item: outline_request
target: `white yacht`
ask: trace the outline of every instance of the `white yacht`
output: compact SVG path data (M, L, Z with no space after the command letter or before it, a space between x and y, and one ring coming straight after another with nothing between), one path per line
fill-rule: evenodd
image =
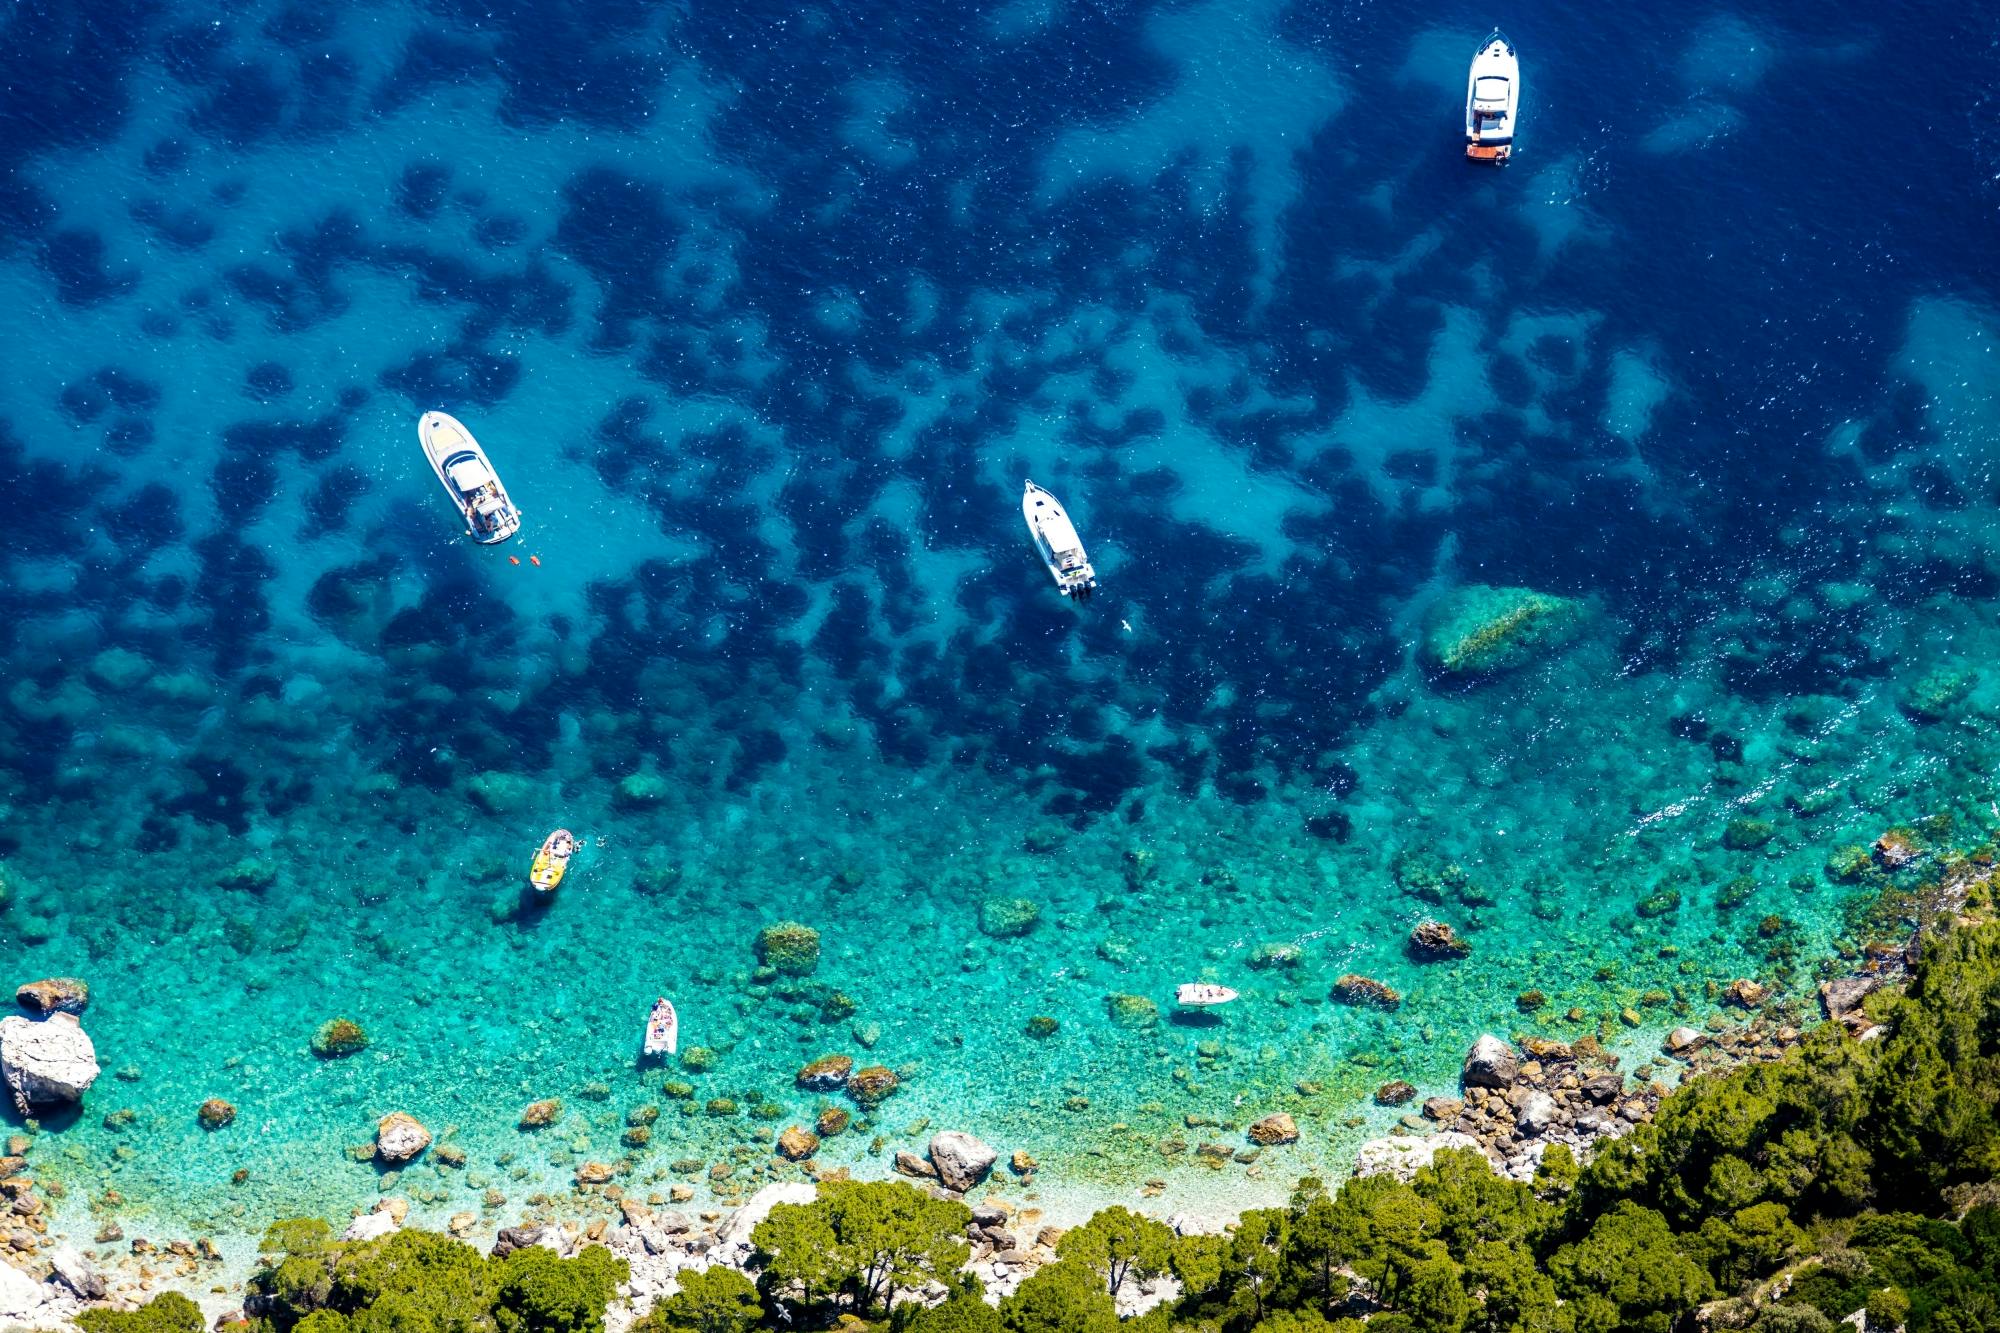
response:
M521 517L480 445L462 423L444 411L425 412L419 423L420 442L437 476L462 513L471 536L481 544L495 544L511 538L521 527Z
M1516 129L1519 89L1519 69L1514 47L1497 28L1482 43L1472 62L1469 73L1465 116L1466 156L1473 161L1501 165L1508 163Z
M1096 586L1095 574L1069 516L1053 495L1029 480L1026 484L1023 502L1024 517L1034 542L1058 588L1064 595L1078 601L1087 601Z

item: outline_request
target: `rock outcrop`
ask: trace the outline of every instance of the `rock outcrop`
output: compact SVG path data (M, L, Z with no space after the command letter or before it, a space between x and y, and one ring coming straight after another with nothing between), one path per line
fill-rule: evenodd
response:
M1479 1141L1468 1134L1452 1130L1426 1136L1394 1137L1371 1140L1363 1144L1357 1154L1355 1172L1357 1176L1391 1175L1402 1181L1412 1180L1418 1170L1430 1165L1437 1151L1449 1148L1481 1149Z
M795 1077L795 1084L800 1090L820 1093L837 1091L845 1085L854 1068L853 1058L842 1054L833 1054L814 1060L800 1068Z
M945 1131L934 1135L929 1144L929 1157L941 1180L948 1188L962 1192L972 1188L985 1179L999 1157L997 1151L973 1135L959 1131Z
M391 1112L380 1119L376 1132L376 1155L379 1160L391 1164L400 1164L411 1160L423 1152L432 1143L432 1136L422 1124L412 1116L402 1112Z
M1251 1141L1261 1146L1272 1146L1296 1142L1299 1138L1299 1131L1292 1116L1285 1112L1276 1112L1256 1121L1249 1126L1247 1134Z
M1519 1063L1512 1046L1491 1034L1482 1034L1475 1042L1463 1063L1461 1081L1464 1087L1508 1088L1519 1075Z
M89 1003L89 987L82 979L71 977L56 977L25 983L17 989L16 999L23 1007L37 1013L64 1012L81 1015Z
M74 1014L58 1011L38 1020L16 1015L0 1019L0 1080L4 1080L20 1113L28 1116L33 1106L79 1101L100 1074L93 1044Z
M370 1241L390 1234L398 1229L394 1217L386 1211L376 1211L362 1214L354 1218L342 1233L341 1239L345 1241Z

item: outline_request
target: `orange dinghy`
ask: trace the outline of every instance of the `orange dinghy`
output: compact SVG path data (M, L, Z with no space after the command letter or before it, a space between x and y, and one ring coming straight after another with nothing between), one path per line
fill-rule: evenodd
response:
M578 848L578 842L567 829L557 829L548 836L535 856L530 873L530 882L538 892L552 892L562 881L570 859Z
M649 1014L643 1050L646 1055L674 1055L677 1051L678 1029L677 1014L671 1002L664 997L659 997Z

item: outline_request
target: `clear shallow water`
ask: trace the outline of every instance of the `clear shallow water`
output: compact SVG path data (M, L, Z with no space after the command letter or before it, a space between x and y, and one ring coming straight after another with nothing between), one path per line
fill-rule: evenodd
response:
M6 981L83 974L105 1076L76 1120L47 1124L74 1210L111 1187L145 1226L210 1230L365 1202L382 1180L343 1151L400 1108L467 1148L466 1171L418 1167L395 1184L439 1216L504 1192L503 1221L582 1159L619 1159L625 1111L663 1098L633 1057L647 1005L670 990L688 1043L723 1052L695 1095L814 1113L789 1080L802 1060L842 1050L906 1075L874 1129L828 1142L823 1160L873 1170L927 1118L1036 1155L1046 1196L1119 1197L1162 1179L1168 1208L1273 1196L1390 1121L1367 1094L1397 1076L1439 1090L1481 1029L1590 1033L1653 988L1701 1017L1711 985L1749 974L1807 987L1858 893L1822 873L1832 848L1942 813L1972 842L1994 822L1995 425L1994 138L1975 93L1991 41L1951 10L1768 6L1707 11L1634 40L1587 9L1538 5L1506 19L1526 68L1526 126L1514 167L1479 175L1455 157L1463 60L1491 18L1453 10L1423 28L1364 8L1020 6L935 12L595 6L587 27L522 8L17 13L9 20L5 219L5 469L18 504L0 545ZM1412 657L1426 607L1464 582L1532 586L1588 605L1574 646L1476 688L1427 681ZM441 405L473 426L529 517L516 564L463 542L414 445L414 418ZM1018 528L1024 474L1057 490L1090 540L1105 589L1084 613L1055 598ZM754 932L786 917L817 925L848 1018L754 982ZM633 1178L661 1190L680 1161L762 1160L750 1117L683 1116L670 1103ZM1245 991L1215 1026L1114 1027L1104 1000L1200 978ZM1272 1108L1299 1116L1300 1146L1214 1172L1158 1142L1212 1139ZM535 843L559 822L591 841L552 908L522 912L518 885ZM1450 919L1474 946L1462 964L1412 964L1401 940L1422 915ZM1427 902L1394 867L1411 852L1456 860L1480 890ZM1405 994L1394 1015L1326 1003L1340 972L1376 975ZM1936 670L1973 673L1942 721L1913 719L1909 693ZM981 934L980 902L1028 896L1042 919L1021 939ZM336 1013L366 1024L368 1052L321 1063L306 1043ZM1826 105L1870 107L1868 141L1821 133ZM514 1129L524 1103L557 1094L568 1114L539 1136ZM1799 962L1776 971L1756 923L1777 913ZM237 1123L207 1135L193 1112L210 1095L237 1103ZM1295 941L1298 969L1250 969L1257 945ZM1769 819L1768 844L1723 847L1734 817ZM260 892L225 882L246 857L275 875Z

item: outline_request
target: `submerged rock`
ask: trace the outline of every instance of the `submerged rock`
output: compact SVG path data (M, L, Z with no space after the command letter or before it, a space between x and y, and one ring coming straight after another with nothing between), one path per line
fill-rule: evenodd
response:
M984 901L979 908L979 926L982 932L993 937L1016 937L1028 934L1040 919L1041 911L1040 906L1030 899L1019 897L994 897Z
M222 1098L211 1098L204 1101L198 1109L197 1118L203 1128L212 1131L221 1129L233 1122L237 1115L237 1107Z
M25 1116L32 1105L79 1101L100 1074L93 1044L74 1014L59 1011L39 1020L18 1016L0 1017L0 1076L14 1092L16 1106Z
M801 1161L811 1158L817 1151L820 1145L819 1135L794 1125L782 1132L778 1138L776 1146L779 1154L792 1161Z
M1490 1034L1482 1034L1475 1042L1463 1062L1461 1081L1466 1088L1481 1087L1506 1089L1519 1077L1519 1063L1513 1048L1509 1044Z
M883 1066L869 1066L856 1071L847 1079L846 1090L856 1103L865 1109L872 1109L895 1093L899 1085L899 1079L893 1071Z
M1395 1080L1380 1086L1374 1095L1375 1103L1384 1106L1398 1106L1406 1104L1415 1098L1417 1089L1407 1081Z
M1347 1004L1394 1010L1400 1006L1401 998L1399 993L1381 981L1357 974L1348 973L1337 978L1332 988L1332 999Z
M545 1127L554 1123L562 1116L563 1104L559 1098L547 1098L532 1102L523 1109L518 1121L519 1127L523 1129L535 1129Z
M478 773L467 784L467 792L472 801L489 814L508 815L524 809L533 799L536 793L536 784L524 775L506 771L491 770Z
M1255 969L1288 968L1299 966L1303 958L1303 951L1298 945L1290 943L1264 943L1252 950L1248 960L1250 966Z
M89 1001L89 988L86 982L74 977L56 977L25 983L17 989L16 999L23 1007L37 1013L66 1012L79 1015L86 1009Z
M1272 1146L1296 1142L1301 1135L1292 1116L1285 1112L1277 1112L1266 1116L1250 1125L1246 1133L1252 1141L1262 1146Z
M1107 1012L1111 1022L1117 1026L1129 1029L1149 1028L1158 1024L1159 1010L1157 1004L1148 997L1124 993L1115 993L1106 996Z
M946 1187L962 1192L970 1189L985 1179L998 1157L998 1152L973 1135L959 1131L944 1131L932 1137L929 1146L929 1157Z
M432 1143L432 1137L422 1124L412 1116L402 1112L391 1112L378 1122L376 1134L376 1156L385 1163L398 1164L409 1161L424 1151Z
M1464 942L1448 924L1434 920L1424 920L1411 930L1408 941L1408 950L1413 957L1421 961L1434 961L1466 958L1471 953L1470 946Z
M369 1039L364 1029L357 1023L343 1016L323 1023L316 1032L311 1044L314 1053L324 1059L340 1058L357 1053L368 1046Z
M1448 676L1478 676L1516 668L1571 641L1581 628L1582 603L1525 589L1475 584L1456 589L1434 603L1424 617L1421 650L1425 667Z
M761 963L785 975L796 976L809 975L816 969L820 955L820 935L816 929L796 922L784 921L767 926L760 931L755 942L756 956Z

